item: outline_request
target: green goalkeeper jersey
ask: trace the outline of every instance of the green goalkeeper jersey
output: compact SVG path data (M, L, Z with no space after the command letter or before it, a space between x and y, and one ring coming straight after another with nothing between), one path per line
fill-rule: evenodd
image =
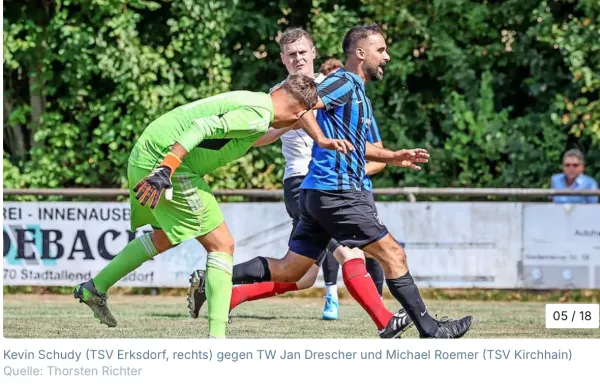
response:
M188 152L179 169L202 175L209 173L221 166L242 157L268 129L274 117L274 111L270 95L265 93L244 91L234 91L195 101L174 109L155 120L147 127L137 141L129 158L129 164L143 169L152 170L162 161L175 142L180 143Z

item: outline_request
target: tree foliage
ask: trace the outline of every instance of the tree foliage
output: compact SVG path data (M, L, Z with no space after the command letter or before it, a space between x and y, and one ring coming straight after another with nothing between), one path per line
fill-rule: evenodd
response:
M315 0L311 3L295 0L246 1L226 0L203 2L191 0L150 1L140 0L34 0L26 2L9 1L4 4L4 180L7 187L125 187L128 153L148 122L177 105L232 89L266 90L286 76L279 59L278 34L288 26L303 26L313 33L321 61L330 56L341 57L341 39L350 25L377 22L384 27L391 57L384 80L367 87L386 146L392 148L423 146L431 150L434 159L419 173L389 167L375 178L375 186L438 186L531 187L548 186L549 176L559 170L561 154L568 148L579 147L587 156L588 172L600 180L600 9L597 0L563 1L514 0L487 2L460 0L409 1L403 0ZM252 150L248 155L207 177L215 188L280 188L284 165L278 144Z

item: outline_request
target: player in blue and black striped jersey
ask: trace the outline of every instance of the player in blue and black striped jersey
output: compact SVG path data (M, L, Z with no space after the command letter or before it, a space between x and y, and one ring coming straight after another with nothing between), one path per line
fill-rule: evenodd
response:
M306 189L339 190L363 190L362 181L365 175L365 151L368 133L372 130L373 112L371 104L366 95L364 82L357 74L340 69L322 82L319 93L324 109L317 111L317 122L325 135L336 135L341 139L346 139L354 145L355 150L345 155L334 152L328 155L323 149L313 148L312 160L309 166L309 173L305 179L302 187Z
M325 286L325 304L323 312L323 319L328 320L337 320L339 312L339 303L337 289L337 282L340 265L332 256L324 259L322 263L323 274L323 278ZM374 196L372 192L373 188L371 177L385 168L386 164L372 161L365 164L365 175L362 182L363 191L370 204L376 209ZM385 279L383 270L381 266L374 258L365 253L366 268L374 283L380 297L383 297L383 287ZM371 124L367 132L367 142L379 147L384 147L375 118L373 116Z
M318 86L319 100L315 109L320 109L316 119L311 111L298 122L305 131L316 134L320 131L328 138L348 140L355 148L345 153L337 151L328 152L318 146L313 146L312 159L300 192L301 218L290 239L290 248L284 259L256 258L246 263L247 281L297 281L312 265L321 252L334 240L339 245L333 254L342 265L342 273L347 290L367 312L378 327L380 336L384 338L396 337L401 334L405 324L385 308L366 270L363 258L353 258L352 248L359 248L376 258L382 265L388 287L393 295L402 305L416 326L422 338L458 338L463 336L471 326L472 317L468 316L458 320L437 320L430 316L406 264L406 256L402 247L389 233L363 191L366 161L376 161L419 170L417 163L427 163L429 155L425 149L390 151L366 142L373 119L373 110L365 90L365 83L383 79L385 65L390 59L384 37L377 25L350 28L344 38L342 47L347 60L344 68L331 75Z

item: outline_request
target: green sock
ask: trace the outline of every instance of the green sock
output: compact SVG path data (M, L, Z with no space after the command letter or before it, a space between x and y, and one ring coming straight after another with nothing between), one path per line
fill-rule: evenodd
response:
M93 279L93 283L98 291L105 294L115 283L128 274L142 265L142 264L158 254L157 250L152 242L150 234L146 233L127 244L123 250L103 269Z
M228 320L232 289L233 256L226 253L218 252L210 252L207 256L206 281L206 293L208 305L209 331L209 337L224 338L226 335L226 328Z

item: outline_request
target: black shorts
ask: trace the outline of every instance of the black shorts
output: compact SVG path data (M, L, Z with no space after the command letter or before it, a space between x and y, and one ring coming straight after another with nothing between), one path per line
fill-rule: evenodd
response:
M305 177L303 176L297 176L293 177L290 177L284 180L284 202L288 214L292 220L293 230L292 228L292 233L294 232L300 220L301 215L300 198L300 187ZM325 252L323 250L316 259L316 265L320 268L326 256ZM291 246L291 236L289 241L287 246Z
M332 238L343 246L363 248L388 234L388 230L378 217L372 193L367 191L327 191L300 189L300 197L301 217L290 239L290 250L306 257L317 259Z
M300 187L305 177L303 176L297 176L295 177L291 177L284 180L284 201L287 212L290 217L293 221L294 229L300 219L301 214L300 203Z
M362 191L365 195L367 199L367 201L373 208L376 212L376 205L373 192L369 191Z

